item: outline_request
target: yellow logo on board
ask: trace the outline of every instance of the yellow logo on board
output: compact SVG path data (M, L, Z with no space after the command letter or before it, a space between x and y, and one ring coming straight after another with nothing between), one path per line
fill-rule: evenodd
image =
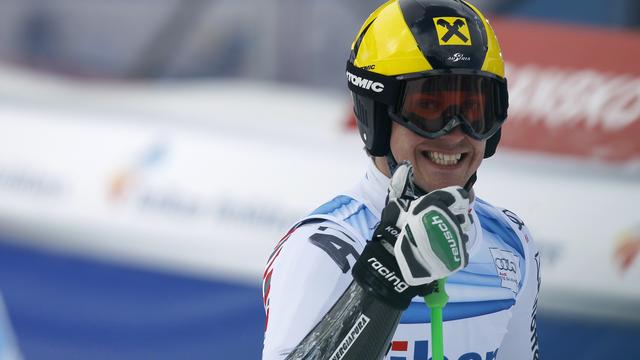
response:
M437 31L438 39L440 45L458 45L471 46L472 44L468 26L465 18L461 17L435 17L433 20Z

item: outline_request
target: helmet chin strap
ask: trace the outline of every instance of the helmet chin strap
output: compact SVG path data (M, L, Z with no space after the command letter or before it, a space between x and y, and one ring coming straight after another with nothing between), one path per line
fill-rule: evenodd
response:
M391 151L389 151L385 157L389 169L390 175L391 178L395 172L395 171L398 166L398 164L393 155Z
M392 176L398 166L398 163L390 150L385 157L390 172L390 176ZM466 191L470 192L477 179L477 172L474 172L463 187ZM418 197L427 194L428 192L424 190L414 183L413 184L413 192L417 198Z

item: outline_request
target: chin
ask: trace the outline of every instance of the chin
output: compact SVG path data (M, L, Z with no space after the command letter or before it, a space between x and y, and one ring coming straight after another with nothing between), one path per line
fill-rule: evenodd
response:
M425 182L419 181L415 183L422 189L428 192L439 189L445 188L451 186L459 186L463 187L466 183L466 181L464 182L453 180L449 181L441 181L435 182L429 181Z

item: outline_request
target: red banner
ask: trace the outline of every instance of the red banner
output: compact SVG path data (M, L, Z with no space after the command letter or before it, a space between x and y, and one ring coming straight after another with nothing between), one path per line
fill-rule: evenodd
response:
M609 161L623 162L640 159L640 33L636 32L531 22L509 19L499 19L492 23L498 35L507 64L506 74L509 83L510 99L509 117L504 129L501 146L530 151L553 153Z

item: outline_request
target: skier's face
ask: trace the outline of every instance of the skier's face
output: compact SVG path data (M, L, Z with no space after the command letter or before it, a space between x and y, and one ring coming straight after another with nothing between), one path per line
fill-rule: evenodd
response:
M486 140L476 140L465 134L459 126L449 133L436 139L427 139L392 121L392 130L390 142L392 153L397 161L409 160L413 164L414 170L414 179L417 185L426 191L431 191L453 185L464 186L480 165L483 159Z

